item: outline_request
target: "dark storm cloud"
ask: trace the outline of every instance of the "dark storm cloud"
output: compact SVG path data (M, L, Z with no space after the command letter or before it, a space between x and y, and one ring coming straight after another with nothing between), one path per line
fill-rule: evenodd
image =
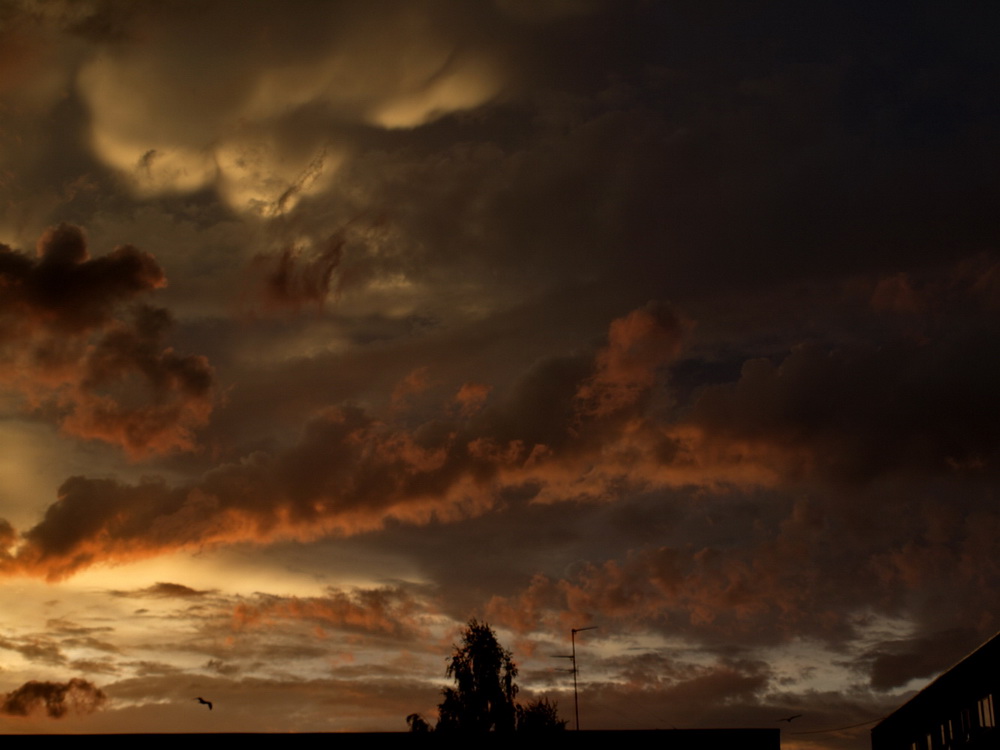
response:
M0 250L0 278L5 292L0 301L0 340L6 344L0 376L5 384L24 395L31 406L54 413L61 427L70 434L120 445L135 457L194 447L192 430L206 421L213 405L213 372L204 357L179 354L163 345L173 319L166 310L143 305L128 306L135 298L165 285L164 273L151 255L125 245L104 256L91 259L82 229L64 224L49 230L39 239L37 260L3 246Z
M933 677L949 669L974 650L982 641L982 634L968 628L955 628L912 639L884 642L863 655L861 662L869 672L872 687L878 690L887 690L903 686L912 680Z
M604 621L617 627L655 630L708 643L722 643L736 639L742 643L779 643L793 633L839 642L853 635L852 611L881 593L877 583L842 589L856 573L857 562L835 548L841 539L829 533L824 510L800 507L775 530L761 528L756 535L736 548L693 545L675 548L662 547L637 550L620 559L584 565L573 577L556 581L540 575L517 597L493 599L488 610L498 623L527 632L561 629L573 622Z
M134 456L192 449L194 445L193 429L205 423L213 408L214 373L205 356L179 355L172 348L164 348L166 333L173 321L165 310L143 306L136 309L132 326L110 329L87 354L74 411L61 422L64 430L84 438L94 438L121 445ZM146 397L136 405L129 403L128 389L132 380L137 380L146 390Z
M788 708L798 705L799 697L775 692L775 673L766 663L750 660L720 660L698 663L688 662L683 655L649 651L633 656L596 661L593 655L588 656L587 668L591 675L580 695L581 722L585 728L595 727L625 729L754 726L775 726L776 718L788 714ZM809 728L820 726L836 726L837 717L850 716L841 725L849 724L870 716L871 704L861 696L853 704L840 695L836 713L810 714ZM572 711L573 695L570 690L558 694L559 706L567 713ZM593 676L595 672L614 675L614 679L606 681ZM818 700L810 705L818 708Z
M49 718L58 719L71 712L81 714L91 713L101 708L106 703L107 698L103 691L89 681L78 678L74 678L65 683L30 681L13 691L5 695L0 703L0 713L15 716L26 716L43 710Z
M915 14L892 18L848 2L844 11L828 3L818 9L754 8L721 25L704 14L663 5L643 14L629 4L617 4L593 24L551 27L532 47L535 78L559 91L531 92L502 111L483 114L484 125L459 127L444 144L430 132L413 132L404 144L381 143L344 165L356 211L383 205L399 239L376 256L421 279L446 272L479 279L489 289L488 274L535 287L600 276L600 294L588 306L639 293L710 305L723 291L868 270L885 271L941 259L954 260L998 241L990 204L1000 152L990 137L996 118L987 105L996 56L985 56L973 24ZM961 109L949 107L954 87L970 93ZM875 99L880 86L891 87L892 96ZM902 41L911 30L917 42Z
M994 259L980 255L947 268L871 281L866 287L877 316L856 328L853 340L837 347L802 345L778 360L747 360L738 381L701 387L660 429L668 450L659 452L660 469L689 467L691 484L703 486L701 503L686 504L677 494L663 498L675 509L674 521L659 531L674 544L630 545L627 539L642 539L641 527L622 534L621 550L604 552L612 559L578 566L572 575L539 575L516 596L495 597L487 610L494 621L525 633L563 628L601 618L632 627L682 633L700 642L768 643L803 635L837 644L849 643L865 625L859 613L874 605L879 613L912 617L921 643L960 623L977 623L962 643L988 637L1000 623L1000 613L980 592L1000 586L1000 571L990 550L999 524L993 487L1000 440L992 415L1000 411L993 385L998 376ZM898 659L888 650L870 657L874 685L892 688L895 670L914 676L941 662ZM717 492L721 516L740 522L740 508L750 512L739 532L726 531L705 507ZM726 492L772 486L778 493L753 500ZM957 608L945 614L933 602L954 597ZM861 338L874 332L878 344ZM885 303L902 295L905 304Z
M4 339L16 338L24 328L42 328L70 334L77 334L109 324L121 305L141 294L163 286L165 282L163 271L152 256L125 244L106 256L91 259L83 232L79 227L63 224L46 231L37 244L37 260L0 245L0 273L5 291L0 307L3 324L0 334Z
M934 578L934 567L956 559L947 546L934 543L935 556L921 555L913 540L932 539L933 498L923 497L928 516L912 516L906 531L865 534L853 540L832 531L858 522L856 504L840 493L843 481L858 487L918 470L945 483L984 478L994 471L998 436L980 408L992 391L991 351L978 324L947 326L919 345L904 338L892 348L855 347L830 351L807 347L790 353L781 365L751 360L738 382L705 388L675 422L651 397L658 385L657 373L676 361L683 325L670 309L653 305L613 322L607 344L594 357L553 359L530 372L510 394L465 420L431 420L407 430L356 407L330 409L315 417L296 446L274 454L257 454L214 470L193 486L172 488L154 480L136 486L78 477L68 480L42 522L29 531L12 567L57 579L96 562L146 556L175 548L249 540L307 538L379 528L390 518L412 522L459 519L497 508L505 490L521 490L536 501L623 498L630 489L696 485L719 489L831 482L825 505L804 499L776 512L763 534L733 549L691 546L638 551L630 559L593 567L582 581L553 582L545 607L613 612L654 622L679 617L703 632L779 633L804 628L834 641L851 635L850 612L871 597L898 597L900 589ZM975 492L962 505L982 529L991 525L989 505ZM859 564L878 574L861 587L830 571L854 571ZM952 524L955 543L979 545L973 526ZM979 389L953 371L964 362L977 368ZM516 607L526 628L540 616L530 606ZM903 497L887 496L882 506L894 507ZM955 299L968 300L967 288Z
M745 362L738 382L704 387L684 421L705 436L705 447L739 444L756 449L764 463L770 461L785 476L819 473L845 481L864 481L892 472L966 473L971 477L992 475L999 466L1000 432L992 415L1000 411L995 384L1000 374L1000 350L994 344L1000 329L996 314L996 260L979 255L958 264L931 283L921 284L897 275L878 282L872 295L872 307L897 314L876 341L851 343L835 348L801 344L777 363L762 358Z
M56 580L99 561L151 555L170 549L247 540L263 542L284 538L308 538L380 528L390 518L412 522L454 519L483 513L498 502L500 488L525 486L548 489L553 500L582 493L597 497L628 477L626 468L644 435L636 424L659 370L676 355L682 329L674 313L663 305L649 305L613 323L607 344L592 361L541 368L516 388L505 410L481 412L465 421L430 420L412 429L383 422L358 407L329 408L310 421L298 445L272 455L260 453L211 471L195 486L171 488L157 479L129 487L111 479L69 478L59 490L60 500L48 508L44 520L24 534L25 546L19 550L15 566ZM603 453L601 463L587 471L586 484L581 486L577 468ZM540 406L552 417L539 421Z
M821 490L816 484L791 484L780 493L749 500L732 494L715 496L702 490L695 501L684 503L667 493L662 501L674 504L675 517L651 534L673 539L673 544L638 544L643 535L618 528L617 546L590 553L590 561L536 575L515 594L493 597L485 611L492 622L520 633L555 632L596 620L615 630L657 632L714 648L725 644L774 645L799 637L841 649L874 624L872 617L905 618L921 639L960 626L968 631L962 641L967 645L989 637L1000 625L996 603L981 593L1000 585L1000 569L989 552L1000 528L991 481L974 485L963 479L917 479ZM892 669L895 650L888 645L861 662ZM648 515L639 515L637 521L650 526ZM793 502L787 493L809 495ZM944 611L939 604L945 600L954 602Z

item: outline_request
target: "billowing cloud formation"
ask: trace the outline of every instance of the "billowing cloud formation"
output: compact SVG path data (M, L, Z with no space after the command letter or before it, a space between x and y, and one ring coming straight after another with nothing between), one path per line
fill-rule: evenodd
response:
M357 407L330 408L315 416L297 445L281 453L251 455L241 462L218 467L194 486L173 488L154 478L130 487L110 479L70 478L59 489L59 501L48 508L43 521L25 533L13 567L57 579L99 561L147 556L172 548L248 540L261 542L283 538L310 539L333 533L352 533L381 527L390 518L412 522L475 516L496 505L504 488L527 487L536 495L545 487L554 499L585 494L594 498L617 492L616 485L627 480L637 447L641 402L655 381L651 371L675 353L680 330L672 313L661 305L635 312L612 327L607 347L599 352L594 367L556 363L528 376L509 402L460 422L429 422L414 429L390 426ZM583 469L603 453L599 465ZM602 405L596 415L590 404Z
M1000 531L990 481L971 485L959 477L908 481L882 480L867 486L851 485L843 492L797 484L811 496L792 503L764 492L751 500L703 492L671 498L678 528L667 532L675 543L641 545L643 516L626 528L638 538L632 550L619 557L577 565L563 576L537 574L517 595L493 597L487 610L492 621L521 633L561 631L582 622L601 621L618 630L660 633L704 643L777 644L798 636L836 645L852 641L873 624L873 612L892 619L904 613L934 637L883 643L857 664L877 689L886 690L945 667L1000 627L1000 617L991 605L982 603L981 592L1000 585L1000 567L990 552ZM934 603L954 595L957 603L945 613ZM943 507L938 497L950 499Z
M8 569L59 579L93 563L154 555L167 550L233 542L315 538L382 528L389 518L411 523L468 518L505 504L510 491L541 503L573 499L608 500L629 491L698 486L714 489L772 487L792 482L849 483L860 489L874 481L891 481L904 468L918 467L942 478L987 476L994 472L998 439L995 426L978 409L990 402L995 372L972 343L954 344L950 333L929 344L902 343L895 350L795 351L779 367L761 359L747 362L739 382L705 388L690 408L674 417L649 401L661 372L678 354L683 325L668 307L652 304L612 323L607 344L592 358L561 358L539 364L503 399L474 415L405 427L384 421L356 405L325 409L311 420L298 444L282 451L254 454L211 471L195 484L172 488L153 478L131 487L110 479L71 478L60 488L59 497L7 561ZM690 549L645 553L622 568L608 567L584 589L602 590L608 577L662 583L665 595L678 598L691 623L709 622L719 611L738 618L763 607L791 620L812 617L831 633L844 625L809 613L801 597L818 590L825 550L836 560L857 545L831 546L827 526L844 522L836 505L826 510L801 502L787 517L777 538L736 552ZM893 546L873 541L865 559L876 579L901 581L930 574L908 544L929 532L917 524ZM953 364L976 355L981 383L953 380ZM956 537L975 543L973 527L955 526ZM914 391L906 374L917 370L927 374ZM982 501L975 492L966 499L971 514ZM914 404L942 403L949 407L914 410Z
M107 699L103 691L90 682L79 678L74 678L65 683L30 681L4 696L0 705L0 713L15 716L27 716L38 711L44 711L50 718L59 719L71 712L81 714L90 713L99 709L106 703Z
M4 290L0 311L3 324L0 334L4 340L16 339L38 329L70 333L78 333L100 328L111 322L119 306L140 294L165 285L165 276L153 257L128 245L122 246L105 256L91 259L83 231L79 227L63 224L46 231L37 242L37 260L0 245L0 275Z
M850 575L838 575L827 570L828 555L847 565L824 544L816 545L823 533L822 519L793 518L786 525L785 536L742 549L732 550L709 546L698 548L651 548L635 552L624 560L585 565L573 579L554 580L537 575L526 590L514 598L494 598L488 609L496 622L523 632L566 629L576 622L598 620L616 622L619 627L657 630L712 641L736 638L764 643L784 640L792 632L837 642L852 633L852 612L875 594L888 595L878 579L845 592L840 588L849 582Z
M218 2L201 6L173 6L182 13L160 14L132 38L114 45L84 66L77 83L92 117L91 145L100 158L123 174L141 195L188 191L215 185L234 208L268 212L285 196L285 206L326 186L342 158L342 147L328 135L337 125L365 124L390 129L415 127L488 102L500 93L505 79L487 38L470 39L469 13L462 4L453 6L449 24L434 22L429 3L386 3L363 10L346 3L304 3L292 14L271 6ZM254 53L221 59L211 51L234 44ZM264 38L247 37L246 28L268 29Z
M681 338L681 326L675 314L670 308L654 305L648 306L612 323L607 347L598 354L595 374L577 391L577 398L585 404L583 412L597 416L605 416L630 406L652 390L658 370L670 362L679 353Z
M37 260L0 245L0 342L5 344L0 365L0 382L24 395L34 408L51 410L66 433L123 446L134 457L194 447L192 430L205 422L212 408L213 373L204 357L180 355L163 345L173 319L166 310L142 305L127 307L140 295L165 285L164 273L152 256L126 244L107 255L91 259L82 229L64 223L45 232L37 244Z

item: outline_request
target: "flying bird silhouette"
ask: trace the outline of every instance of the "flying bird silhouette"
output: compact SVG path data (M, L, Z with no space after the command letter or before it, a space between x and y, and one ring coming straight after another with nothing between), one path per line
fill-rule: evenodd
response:
M794 720L802 716L802 714L798 714L785 717L775 720L779 722L784 721L790 723Z
M212 702L208 701L201 697L198 697L194 700L197 700L200 704L207 705L209 710L213 710L213 706Z

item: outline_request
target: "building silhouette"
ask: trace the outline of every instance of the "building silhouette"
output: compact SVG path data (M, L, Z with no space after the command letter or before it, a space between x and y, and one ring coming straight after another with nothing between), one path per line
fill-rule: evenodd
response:
M872 750L975 750L1000 748L1000 731L997 726L997 701L1000 697L1000 633L990 640L934 681L871 730Z

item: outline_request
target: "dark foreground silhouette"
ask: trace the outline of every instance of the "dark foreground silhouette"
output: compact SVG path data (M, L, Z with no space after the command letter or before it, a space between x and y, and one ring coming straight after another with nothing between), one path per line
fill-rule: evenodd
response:
M442 688L443 701L438 706L438 718L435 728L420 714L414 713L405 718L412 734L462 735L466 736L493 733L508 735L516 731L521 734L546 734L565 730L567 722L559 717L557 704L542 696L522 706L515 699L519 690L514 680L518 673L510 651L502 647L489 624L472 618L468 623L446 669L446 675L454 680L455 686Z
M228 738L237 741L260 736L266 743L279 742L281 747L314 747L370 750L374 747L399 748L428 747L470 747L470 735L463 733L440 733L384 732L380 733L251 733L63 735L20 735L43 738L49 743L59 744L60 740L77 743L84 738L90 741L99 741L101 747L135 747L137 743L149 738L169 738L171 742L200 738L215 744ZM749 729L691 729L608 731L590 730L565 732L552 739L549 746L576 744L583 746L650 748L661 750L780 750L780 730L771 728ZM511 735L493 732L475 735L475 748L511 747Z

